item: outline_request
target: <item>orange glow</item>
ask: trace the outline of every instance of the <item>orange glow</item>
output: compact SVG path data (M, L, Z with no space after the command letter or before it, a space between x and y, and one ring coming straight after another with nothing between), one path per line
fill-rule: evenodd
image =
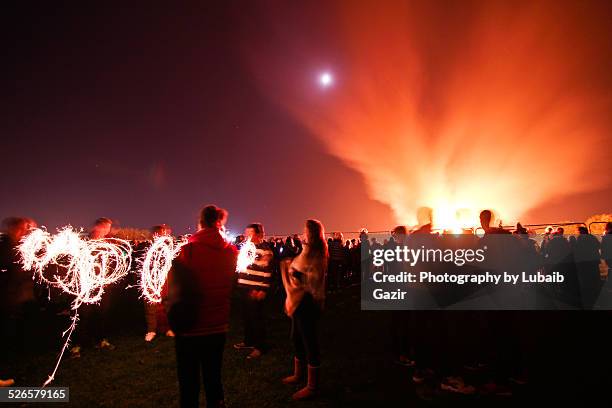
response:
M298 85L305 81L298 76L317 52L317 47L295 27L294 35L285 34L282 60L258 54L256 72L267 72L277 66L273 82L266 80L269 75L258 75L263 89L321 140L329 152L363 175L371 197L390 206L398 223L415 225L418 207L432 207L435 226L454 230L477 225L479 210L493 208L505 224L517 221L534 207L569 194L591 191L610 185L609 162L604 155L609 151L610 115L612 111L609 72L611 47L603 36L607 22L593 9L582 8L579 4L536 3L460 2L442 7L426 2L346 2L335 12L339 17L331 29L343 63L335 72L336 84L325 92Z

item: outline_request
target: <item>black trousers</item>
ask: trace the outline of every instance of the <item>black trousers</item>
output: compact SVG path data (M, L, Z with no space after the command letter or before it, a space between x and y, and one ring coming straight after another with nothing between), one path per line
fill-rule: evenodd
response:
M320 316L320 309L315 303L311 295L307 293L294 313L292 317L292 339L294 344L296 356L300 361L305 361L312 366L320 366L320 353L318 339L318 323Z
M177 364L177 370L180 394L180 407L199 407L200 377L201 373L208 406L213 406L224 399L224 395L221 376L223 354L226 337L224 333L204 336L177 336L175 340Z
M83 346L93 346L109 335L108 330L110 303L108 298L103 298L99 304L84 304L79 307L79 321L73 337L73 344Z
M258 300L254 299L249 296L251 289L244 289L241 295L242 301L242 310L244 329L244 342L247 346L251 346L261 351L265 351L267 347L266 341L267 331L266 327L265 308L267 297L262 300Z
M343 268L343 262L336 260L330 260L328 266L327 284L329 290L338 290L341 286L341 280Z

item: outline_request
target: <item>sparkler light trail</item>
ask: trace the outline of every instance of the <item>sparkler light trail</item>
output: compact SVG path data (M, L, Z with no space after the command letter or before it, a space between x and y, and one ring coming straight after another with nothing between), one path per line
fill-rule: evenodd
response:
M162 299L162 291L167 279L168 274L172 266L172 261L180 253L180 249L189 241L185 237L180 241L175 243L174 239L170 236L158 236L153 241L142 262L140 281L140 289L142 294L149 303L160 303Z
M71 336L76 327L78 319L78 309L83 303L91 304L98 303L102 298L106 286L115 283L128 274L131 264L132 249L128 241L117 239L91 240L82 239L77 231L68 226L60 230L56 235L52 235L43 229L34 229L31 233L24 237L18 248L24 269L33 272L39 281L60 289L64 292L73 296L72 307L73 313L69 328L61 334L65 340L54 369L45 382L43 387L53 381L64 353L70 342ZM52 276L44 276L50 270L49 266L57 266Z
M248 266L254 263L256 259L256 248L255 244L251 242L249 237L243 244L238 254L236 272L243 272L247 270Z

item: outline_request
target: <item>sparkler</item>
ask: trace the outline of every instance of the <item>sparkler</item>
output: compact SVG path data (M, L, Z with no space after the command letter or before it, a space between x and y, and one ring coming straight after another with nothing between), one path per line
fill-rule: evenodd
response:
M86 240L79 237L79 232L68 226L59 231L56 235L52 235L43 229L34 229L23 239L18 248L24 269L33 272L39 281L60 289L74 298L71 305L73 312L70 327L61 335L66 338L53 371L43 385L43 387L53 381L64 353L70 342L71 336L76 327L78 319L78 309L83 303L91 304L98 303L102 298L106 286L116 282L128 274L131 266L131 258L132 250L129 242L120 239ZM56 273L49 277L45 276L45 272L53 265L58 267Z
M256 248L255 244L251 242L249 237L243 244L239 252L237 259L237 263L236 272L243 272L247 270L248 266L254 263L256 259Z
M160 303L162 299L162 291L167 279L168 274L171 268L173 259L180 253L180 249L188 242L187 237L176 243L171 236L157 236L154 240L151 246L147 252L142 262L140 282L140 288L143 296L151 303Z

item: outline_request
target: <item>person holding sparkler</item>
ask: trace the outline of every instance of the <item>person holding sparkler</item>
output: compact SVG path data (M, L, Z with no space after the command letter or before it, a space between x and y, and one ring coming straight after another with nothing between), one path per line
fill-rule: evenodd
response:
M243 271L238 271L238 277L237 281L241 296L244 327L244 341L233 345L237 349L251 349L247 359L259 358L266 349L266 332L265 305L274 281L273 274L273 261L274 255L270 244L264 240L264 226L259 223L254 223L247 226L245 230L245 237L256 246L256 256L254 262Z
M176 355L181 407L199 407L200 377L201 372L208 407L224 407L224 394L221 376L223 352L229 326L230 308L230 298L236 269L238 253L236 247L226 241L221 231L227 219L227 211L210 204L202 209L199 222L199 231L190 238L188 243L183 246L168 275L168 299L169 303L168 320L175 334Z
M147 326L147 332L145 336L145 342L151 342L156 336L159 328L168 337L174 337L173 331L169 329L165 308L163 303L151 303L145 298L144 303L146 324ZM172 233L172 229L166 224L162 224L153 227L152 229L153 241L158 237L166 236L170 237Z
M24 345L26 327L26 323L34 312L35 308L34 283L31 274L23 270L19 262L17 248L22 238L36 225L34 221L28 218L12 217L3 220L4 233L0 237L0 331L2 358L2 363L6 362L6 356L16 355ZM14 379L0 380L0 386L10 386L14 384Z
M285 306L285 311L292 321L292 337L295 349L294 366L294 374L281 380L286 384L291 385L300 383L304 376L304 367L307 363L307 385L292 395L293 400L300 400L314 397L318 393L320 373L320 360L318 338L318 323L325 299L325 273L329 258L327 242L324 237L324 228L321 222L312 219L305 222L303 250L295 259L284 261L281 265L281 272L283 284L287 295Z
M108 296L101 300L99 304L84 304L81 308L81 328L75 333L77 338L70 350L71 358L80 358L81 346L87 343L95 342L96 348L114 350L115 346L110 343L106 336L106 329L110 303ZM110 235L112 227L112 222L109 218L101 217L96 220L89 234L89 240L102 240L106 238Z

